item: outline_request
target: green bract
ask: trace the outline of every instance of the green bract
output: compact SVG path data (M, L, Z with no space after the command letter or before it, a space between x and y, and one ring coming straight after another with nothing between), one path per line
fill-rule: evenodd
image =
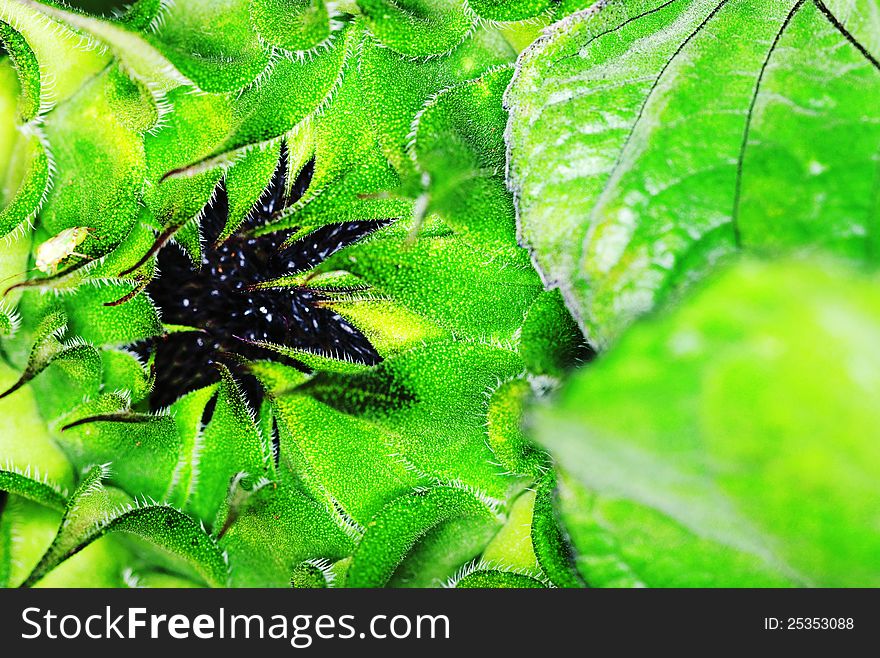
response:
M876 0L606 0L595 4L550 0L362 0L340 4L315 0L138 1L122 12L93 13L52 0L0 0L0 503L0 586L523 587L875 584L880 430L880 301L875 293L880 137L880 6ZM368 341L377 358L359 360L320 341L306 348L254 338L264 358L217 350L214 380L158 404L153 390L171 366L143 345L202 335L206 327L163 316L159 252L180 248L194 265L244 236L283 252L317 248L322 236L367 219L374 230L291 271L268 273L245 291L283 295L306 291ZM74 227L87 237L73 249L54 249L50 271L35 269L39 246ZM281 161L292 203L265 210Z

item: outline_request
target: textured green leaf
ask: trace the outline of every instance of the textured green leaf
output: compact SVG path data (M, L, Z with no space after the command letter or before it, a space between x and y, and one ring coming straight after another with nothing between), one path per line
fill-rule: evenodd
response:
M500 68L486 73L478 79L460 84L443 90L426 103L413 124L413 144L411 155L415 161L428 197L427 209L437 211L462 240L485 253L486 258L525 268L528 264L528 254L516 244L514 204L504 181L505 153L503 134L507 118L502 106L502 95L512 76L512 68Z
M39 62L36 55L22 35L6 23L0 21L0 40L18 77L18 89L19 93L17 122L24 125L36 118L40 111L42 95L42 82Z
M469 517L491 521L494 514L484 503L465 490L451 487L436 487L394 499L371 521L363 538L356 549L345 583L347 587L376 587L384 585L391 577L398 566L419 541L440 525L460 518Z
M410 202L396 198L382 198L380 192L399 187L399 179L387 161L375 147L377 136L369 116L363 112L365 89L358 58L349 57L341 73L341 82L325 112L315 122L313 129L304 138L314 140L315 168L307 190L301 198L282 214L283 221L276 224L280 227L306 227L334 221L394 217L405 215L411 206ZM365 38L358 32L353 32L352 40Z
M130 552L116 537L103 536L90 543L60 564L33 585L37 588L117 588L126 586L126 571L131 559Z
M120 12L113 12L113 17L116 21L125 25L135 30L142 31L149 30L154 23L160 19L162 12L166 7L166 0L136 0Z
M562 531L555 507L557 479L554 470L549 470L540 481L536 490L531 527L531 536L534 552L542 571L553 584L559 587L579 588L585 585L576 568L573 551Z
M462 41L472 28L475 19L460 0L398 0L394 2L387 0L357 0L357 4L367 21L371 31L386 46L402 54L410 56L424 56L441 54L450 51Z
M153 229L149 224L149 214L146 208L142 208L138 220L121 244L98 261L93 261L83 268L83 278L88 278L100 284L110 281L121 282L123 281L141 285L128 294L111 303L115 306L120 306L142 290L143 284L156 274L154 261L148 261L139 266L139 262L155 242L155 235ZM70 277L78 284L79 278ZM63 283L59 280L58 285L63 288ZM123 272L127 273L123 276L119 276Z
M39 3L29 0L7 0L7 4L23 7L43 13L86 32L110 47L135 75L152 85L169 87L190 81L205 92L223 92L238 89L254 81L269 63L269 53L251 27L248 8L249 0L189 0L184 5L167 2L159 13L153 8L133 14L130 21L109 21L64 9L51 2Z
M553 5L552 0L468 0L468 6L481 18L494 21L519 21L534 17L549 10Z
M295 567L291 579L291 587L295 588L312 589L321 589L331 587L334 580L333 576L335 575L329 568L329 562L323 561L304 561Z
M29 471L19 472L8 468L0 470L0 491L19 496L56 510L63 511L67 502L65 494L59 486L36 474L36 477L32 477Z
M641 0L634 2L610 2L562 21L524 55L506 99L512 113L508 136L511 182L518 198L522 234L549 285L559 287L589 340L600 346L608 345L635 317L678 293L690 282L705 275L718 260L742 248L763 252L823 248L854 259L875 258L876 182L880 127L875 99L880 93L880 64L865 46L843 34L832 12L836 9L867 38L878 17L875 0L841 1L828 10L821 3L790 0L769 3L752 0Z
M355 26L350 38L358 44L343 73L341 85L329 106L299 138L304 145L314 139L315 173L304 197L280 215L282 219L272 227L297 228L322 225L332 221L397 218L412 216L415 201L408 194L419 194L421 185L408 152L413 120L427 99L446 85L480 74L495 65L510 61L514 54L504 39L494 30L480 30L448 55L419 62L379 45ZM375 147L378 140L382 152Z
M180 174L190 174L218 164L226 164L232 155L243 149L277 140L291 131L301 122L319 110L339 83L343 65L357 34L347 30L316 56L300 59L282 58L273 65L269 74L260 83L248 87L235 97L227 97L230 114L230 125L227 133L211 152L184 164L193 166Z
M869 586L878 582L872 558L880 549L876 531L880 455L875 438L880 430L880 351L880 304L876 278L865 278L848 269L792 262L772 265L745 263L711 282L674 312L634 326L604 358L569 381L554 406L543 409L535 420L536 435L577 479L560 498L560 510L579 554L578 565L589 584L639 583L663 586L749 586L766 585Z
M0 587L7 588L11 586L13 554L13 546L12 523L4 518L0 514ZM0 512L4 512L9 500L9 496L4 492L0 492Z
M216 386L209 386L189 393L178 399L171 407L169 411L175 422L177 433L180 438L179 461L172 477L167 498L170 503L182 507L188 498L194 474L194 465L197 466L198 458L197 452L200 447L204 428L203 421L207 404L216 394Z
M15 392L53 364L67 375L74 387L74 395L80 398L97 391L101 375L101 363L100 356L95 348L80 339L72 339L66 342L61 340L67 328L66 317L62 312L56 312L48 315L42 320L36 332L26 367L18 381L0 394L1 399Z
M152 387L152 378L149 371L155 366L151 365L145 367L138 356L125 350L115 349L106 349L101 351L104 390L123 392L129 395L132 402L136 403L144 399L149 393Z
M231 568L231 583L236 586L289 587L295 568L302 561L315 558L340 559L351 553L354 544L347 533L333 520L325 507L287 484L263 486L248 502L248 506L221 540L221 545L228 551Z
M264 41L284 50L295 53L311 50L324 43L331 37L332 30L337 27L337 21L331 21L329 8L323 0L250 0L250 15L254 27Z
M504 475L502 467L493 463L492 454L486 443L485 417L488 393L497 385L498 378L510 377L522 370L522 365L514 352L486 345L450 342L438 342L410 350L384 361L369 372L352 376L324 375L316 377L300 389L326 404L379 426L386 434L389 451L408 463L418 472L445 482L461 482L498 499L504 499L514 479ZM462 363L469 364L465 372L461 367ZM438 434L437 427L445 428Z
M143 138L131 128L134 116L143 117L142 108L146 101L148 108L152 102L138 93L131 94L129 79L112 67L91 80L47 117L45 128L46 136L52 147L55 165L60 172L41 212L41 221L51 236L74 226L85 226L95 230L77 250L88 255L101 255L123 240L132 227L139 213L139 194L146 171Z
M870 0L823 0L823 5L848 34L876 60L880 60L880 12L878 12L876 2L872 5Z
M205 92L219 92L239 89L256 79L269 63L268 52L250 26L249 0L188 0L184 3L173 3L168 6L160 28L147 36L147 40L172 61L179 71Z
M53 104L60 104L79 90L85 82L102 70L109 63L109 56L93 46L84 36L62 23L49 19L43 12L44 6L27 0L3 0L0 4L0 19L9 25L24 39L39 66L38 71L28 63L19 71L28 77L27 86L36 92L37 86L35 76L39 72L39 103L42 111Z
M70 331L76 335L97 345L104 346L121 346L146 338L162 334L162 327L156 310L148 296L144 294L138 295L118 306L108 306L132 292L133 284L123 283L108 283L104 285L89 282L81 286L75 293L64 298L64 304L70 319Z
M408 491L419 483L420 477L395 460L392 447L381 428L356 417L348 416L306 396L295 395L277 398L273 404L281 438L281 455L306 482L315 489L315 495L328 497L328 504L336 503L357 523L365 525L387 501Z
M474 571L457 580L455 588L514 588L518 589L543 588L547 586L539 580L527 575L500 570L487 569Z
M0 337L10 337L14 335L20 325L20 317L15 309L11 308L7 304L0 303Z
M25 582L25 586L32 585L63 561L71 557L108 532L122 532L142 538L172 555L178 556L210 585L223 586L227 579L227 566L223 554L215 543L194 520L179 511L167 506L154 505L134 506L127 502L128 497L120 492L104 487L102 482L109 474L108 469L103 466L90 469L71 498L54 541Z
M174 108L160 129L145 139L147 170L144 199L157 224L156 228L177 229L198 215L209 201L223 172L215 169L184 178L163 178L170 172L200 160L213 152L233 128L231 101L228 97L219 95L193 94L186 88L180 88L168 94L168 101Z
M410 311L396 302L379 298L367 300L332 301L325 303L326 307L331 308L365 335L376 350L384 359L427 342L449 338L449 333L425 318Z
M353 246L328 259L321 268L345 270L358 276L410 310L463 337L477 340L486 339L509 344L520 327L531 302L542 288L534 270L509 267L503 262L490 261L490 256L476 250L464 240L441 229L432 234L424 229L413 244L405 228L392 226L379 231L371 238ZM485 312L491 306L493 313Z
M239 229L260 199L268 186L277 167L280 156L280 143L268 148L252 150L230 168L225 177L225 184L229 207L226 224L217 239L218 243L226 239Z
M531 532L535 495L534 491L524 491L512 504L505 523L485 549L481 558L481 562L500 568L538 575L540 571L532 543Z
M487 434L488 444L500 466L510 473L526 475L538 478L546 471L550 464L549 456L526 435L521 426L524 410L534 396L529 382L523 379L513 379L502 384L492 391L487 410Z
M519 352L531 374L561 378L575 366L587 359L590 353L576 323L567 309L559 290L550 290L542 293L536 298L529 309L521 330Z
M7 235L33 218L43 203L50 180L50 160L39 130L35 128L33 134L23 134L17 131L13 135L12 155L7 164L4 174L2 195L4 204L0 212L0 234Z
M361 69L364 80L364 107L375 128L383 153L403 177L413 174L413 165L409 154L413 121L425 103L436 93L449 86L481 75L492 67L509 63L516 55L505 40L495 30L478 30L447 56L415 61L370 41L364 43L361 56Z
M215 542L194 519L174 508L162 505L151 505L125 510L102 525L102 532L122 532L141 538L171 554L180 557L210 586L223 587L227 585L228 577L228 566L224 555Z
M109 473L107 465L91 467L84 475L76 490L66 503L60 526L52 543L23 584L27 587L31 586L68 557L96 538L101 520L113 506L124 501L126 497L104 487L102 483Z
M164 498L177 463L180 443L173 420L170 416L139 413L128 410L127 396L116 394L105 394L82 405L62 420L59 443L73 464L81 468L96 463L113 463L111 483L127 491L133 496L142 495L157 499Z
M463 565L474 561L490 541L500 531L498 518L465 516L451 519L429 530L414 546L398 566L386 585L390 588L414 588L441 587L460 570Z
M301 371L289 365L270 360L260 360L249 363L247 367L250 373L254 375L269 395L276 395L288 393L298 385L307 380L309 376Z
M369 366L340 354L318 352L312 349L306 349L292 348L262 341L254 341L255 344L291 358L301 363L309 369L316 372L328 372L344 374L353 374L367 370Z

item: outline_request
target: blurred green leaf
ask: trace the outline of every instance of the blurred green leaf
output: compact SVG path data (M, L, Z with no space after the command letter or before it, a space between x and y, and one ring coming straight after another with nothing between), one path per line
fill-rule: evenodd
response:
M709 282L673 312L636 324L603 358L571 379L552 406L541 407L532 422L538 437L578 482L564 484L559 508L579 555L578 564L588 584L600 586L628 581L655 586L765 586L769 585L870 586L880 582L872 558L880 549L877 536L880 454L875 438L880 430L880 303L877 280L829 263L814 265L797 262L768 265L747 262Z

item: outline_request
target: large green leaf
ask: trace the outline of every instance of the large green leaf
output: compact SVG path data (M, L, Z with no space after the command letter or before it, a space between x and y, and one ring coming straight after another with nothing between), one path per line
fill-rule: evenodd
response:
M572 378L553 405L541 408L532 421L538 437L577 480L562 483L559 507L579 554L578 563L587 583L596 585L628 583L658 586L764 586L768 585L877 586L880 581L874 558L879 552L880 490L880 290L876 276L869 278L843 267L792 262L770 265L747 262L711 282L673 312L635 325L601 360Z
M559 22L522 57L506 99L512 114L508 132L511 186L518 198L521 234L549 286L559 287L587 337L598 346L608 345L632 321L710 270L716 262L741 248L763 252L823 248L854 259L876 259L876 182L880 127L876 99L880 93L880 67L876 55L877 0L850 0L827 4L801 0L638 0L626 2L612 0ZM855 33L847 32L840 21L850 24Z

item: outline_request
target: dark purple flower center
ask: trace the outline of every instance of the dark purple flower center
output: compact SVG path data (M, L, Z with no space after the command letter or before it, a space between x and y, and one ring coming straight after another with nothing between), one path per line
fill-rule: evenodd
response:
M220 375L213 364L229 353L252 359L273 359L299 366L295 361L251 342L258 341L340 355L372 365L380 358L368 340L355 328L329 308L320 305L321 295L305 288L254 290L252 285L310 269L341 248L367 235L385 222L367 221L336 224L325 227L284 248L289 230L255 237L250 230L265 223L272 215L297 199L308 185L312 167L307 167L293 186L289 196L285 194L286 159L283 155L264 198L238 232L220 244L214 245L225 224L229 206L222 187L201 223L204 248L201 265L197 268L182 250L172 245L161 250L158 257L159 275L149 284L148 293L160 309L164 323L192 327L199 331L172 333L155 341L157 379L151 399L152 408L165 407L185 393L218 381ZM254 405L263 397L258 385L246 375L239 373L246 394Z

